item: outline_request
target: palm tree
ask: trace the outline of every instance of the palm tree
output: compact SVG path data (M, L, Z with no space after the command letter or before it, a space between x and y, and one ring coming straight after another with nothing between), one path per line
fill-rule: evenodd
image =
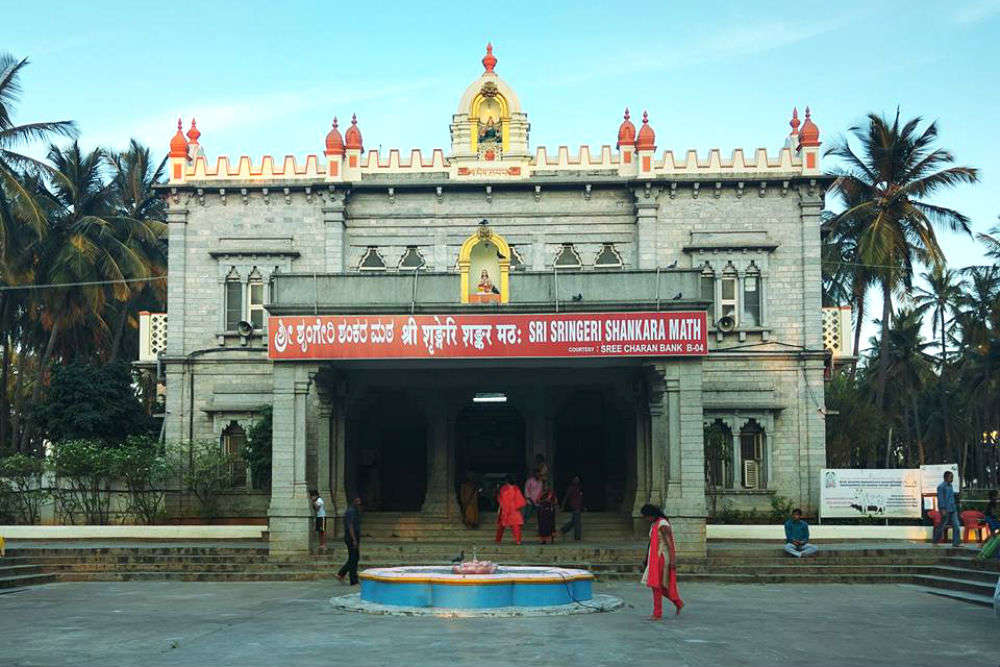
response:
M34 140L47 139L52 135L75 136L75 125L70 121L14 123L14 108L21 91L19 79L21 73L28 63L27 59L18 60L8 53L0 53L0 285L12 286L31 282L34 266L26 259L29 255L27 249L45 235L47 223L45 211L38 202L30 182L25 178L26 172L52 173L49 166L18 151L17 148ZM12 335L15 316L23 311L25 295L11 291L0 292L0 347L3 357L0 367L0 449L6 447L10 433L10 405L9 382L16 338Z
M927 310L931 312L933 332L940 335L941 359L942 372L947 361L947 349L946 345L948 325L953 321L949 314L963 299L965 292L965 282L957 272L942 265L934 265L931 271L922 273L921 277L927 282L927 287L917 286L912 290L913 300L917 313L923 315Z
M914 260L930 265L942 265L944 258L936 237L935 227L943 224L946 228L971 234L968 218L957 211L927 202L926 198L941 188L978 181L978 171L972 167L950 166L954 161L950 151L932 147L937 137L937 125L932 122L921 131L919 117L901 124L899 110L893 120L869 113L867 125L849 128L858 149L845 137L836 142L826 153L839 158L844 164L833 172L837 179L832 189L846 204L845 210L834 218L831 224L835 229L840 223L850 221L857 225L858 258L872 271L873 278L881 287L883 301L880 359L888 359L889 329L892 318L894 292L911 284ZM876 403L884 407L888 373L884 363L878 370Z
M990 229L988 233L979 233L976 235L977 239L984 243L987 247L986 254L996 260L1000 260L1000 225L997 225Z

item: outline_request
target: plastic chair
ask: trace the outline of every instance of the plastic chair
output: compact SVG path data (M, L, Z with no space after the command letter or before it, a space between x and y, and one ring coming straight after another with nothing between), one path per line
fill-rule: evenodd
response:
M942 516L940 510L930 510L926 513L933 523L934 532L936 533L942 522ZM941 541L943 542L947 540L948 530L953 528L949 523L941 533Z
M981 545L984 540L982 531L990 532L985 524L985 516L983 512L975 510L967 510L960 513L960 518L963 528L963 541L968 541L971 533L975 531L977 542Z

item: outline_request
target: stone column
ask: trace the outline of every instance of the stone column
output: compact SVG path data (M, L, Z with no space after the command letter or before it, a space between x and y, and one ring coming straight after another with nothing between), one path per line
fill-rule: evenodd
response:
M705 516L706 518L702 394L702 359L671 360L665 364L665 390L663 396L663 406L669 420L667 428L667 493L663 503L664 510L673 523L679 552L696 557L705 557Z
M326 271L334 273L345 271L345 228L346 224L345 207L345 201L346 197L344 192L335 191L328 193L326 203L322 208L325 233L325 263Z
M331 483L332 509L331 516L337 518L342 517L352 499L348 495L349 491L346 487L346 446L347 408L346 397L337 390L332 406L332 446L331 461L332 479ZM331 532L337 532L342 529L338 521L337 530Z
M316 407L317 418L316 431L316 489L322 499L327 503L326 508L328 517L336 517L336 502L333 491L331 461L333 398L330 392L317 386L318 403Z
M637 405L634 411L634 461L635 489L632 512L633 519L640 517L641 507L649 501L650 454L649 449L648 425L649 417L646 413L645 409Z
M425 498L421 511L424 515L439 516L447 516L447 511L448 433L448 408L441 400L427 404L427 445L427 480Z
M167 285L167 303L168 321L167 354L173 357L180 357L185 351L186 271L186 238L188 210L172 203L167 214L168 240L170 251L170 279ZM223 295L219 293L219 303L221 304Z
M656 242L656 223L658 208L657 196L659 192L658 188L638 188L634 190L637 234L637 261L639 269L655 269L659 263Z
M270 554L280 556L308 553L312 534L309 523L312 516L306 478L306 422L307 400L310 382L306 368L288 362L274 364L272 455L272 486L269 512Z

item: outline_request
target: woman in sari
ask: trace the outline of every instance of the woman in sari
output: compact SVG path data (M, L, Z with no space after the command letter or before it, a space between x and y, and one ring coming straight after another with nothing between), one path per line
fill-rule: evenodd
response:
M556 521L556 512L558 500L550 485L546 484L541 495L537 506L538 528L538 532L541 543L553 543Z
M662 618L662 599L665 595L674 605L678 616L685 603L680 597L677 588L675 546L671 527L669 521L660 508L651 504L645 504L640 513L650 522L649 545L646 562L642 576L641 582L653 590L653 613L650 620L658 620Z
M473 530L479 526L479 498L480 490L475 481L471 472L466 474L466 478L460 489L460 499L463 515L463 522L466 527Z

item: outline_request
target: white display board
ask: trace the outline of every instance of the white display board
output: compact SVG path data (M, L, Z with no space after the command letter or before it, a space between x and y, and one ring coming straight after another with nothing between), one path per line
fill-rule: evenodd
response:
M949 471L953 472L953 477L952 486L956 494L959 493L961 486L961 481L959 477L957 463L949 464L937 464L920 466L920 470L922 477L922 494L936 494L937 487L943 480L944 472Z
M822 469L820 479L820 517L825 518L844 518L866 516L885 518L919 518L921 514L921 471L914 469Z

